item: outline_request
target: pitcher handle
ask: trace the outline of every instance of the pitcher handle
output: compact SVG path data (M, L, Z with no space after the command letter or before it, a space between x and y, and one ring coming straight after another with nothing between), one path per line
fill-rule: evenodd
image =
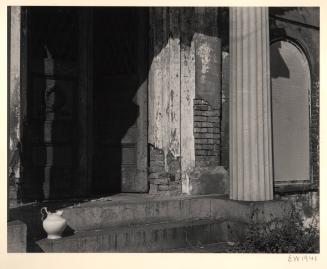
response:
M46 217L48 214L47 207L42 207L44 208L41 208L40 212L42 216L41 218L42 222ZM43 213L43 211L44 209L45 213Z

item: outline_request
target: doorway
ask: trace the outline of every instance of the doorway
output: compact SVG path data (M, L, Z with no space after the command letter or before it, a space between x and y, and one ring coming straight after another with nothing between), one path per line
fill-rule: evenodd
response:
M147 52L146 48L147 44L147 10L142 8L111 7L113 8L93 8L93 130L94 134L93 149L93 169L92 186L94 193L100 195L124 192L147 192Z

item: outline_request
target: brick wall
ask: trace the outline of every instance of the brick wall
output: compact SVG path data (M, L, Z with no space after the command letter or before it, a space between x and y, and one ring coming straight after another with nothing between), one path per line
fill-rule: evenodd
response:
M312 174L314 185L317 186L319 185L319 130L319 83L317 80L313 85L311 92L311 112L310 133L310 141L311 143L310 148L311 156Z
M174 158L171 153L168 152L165 161L164 151L156 148L149 144L149 173L148 177L149 183L149 194L175 195L180 194L182 191L180 165L180 158Z
M196 98L198 99L194 99L194 127L195 149L195 156L196 166L202 166L219 165L220 161L220 149L219 151L220 143L220 109L213 109L206 101Z

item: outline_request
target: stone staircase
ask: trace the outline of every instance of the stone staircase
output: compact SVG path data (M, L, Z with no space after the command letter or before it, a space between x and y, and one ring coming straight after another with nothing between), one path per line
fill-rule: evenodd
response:
M203 249L205 245L241 240L247 225L250 221L253 210L258 210L257 221L265 221L273 217L283 217L288 215L289 205L284 201L259 202L255 203L232 201L221 195L181 196L174 197L137 194L121 194L82 203L76 203L64 208L64 216L71 232L66 234L63 238L55 240L43 239L36 242L42 252L178 252L178 248L185 252L189 249Z
M212 220L198 220L196 221L168 222L156 223L151 223L132 225L107 227L99 230L90 230L78 232L72 236L57 240L50 240L46 239L42 240L38 243L43 250L47 252L161 252L172 249L201 246L214 243L227 241L227 226L225 222L219 222Z

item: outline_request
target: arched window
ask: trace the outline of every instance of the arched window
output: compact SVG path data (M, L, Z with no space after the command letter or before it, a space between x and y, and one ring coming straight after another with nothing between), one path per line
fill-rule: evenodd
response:
M274 177L275 183L280 182L301 181L310 180L310 141L309 137L310 103L309 95L310 93L310 71L308 61L305 55L299 47L288 41L277 41L271 45L270 52L271 52L272 114L273 142L273 153Z

